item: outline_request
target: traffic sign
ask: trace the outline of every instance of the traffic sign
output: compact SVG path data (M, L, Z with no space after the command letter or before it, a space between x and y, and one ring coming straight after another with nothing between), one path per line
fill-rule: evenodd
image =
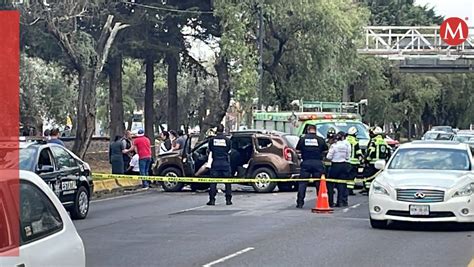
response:
M467 23L463 19L456 17L450 17L443 22L440 28L440 36L443 41L447 44L452 46L456 46L460 45L465 42L468 36L468 31L469 29Z

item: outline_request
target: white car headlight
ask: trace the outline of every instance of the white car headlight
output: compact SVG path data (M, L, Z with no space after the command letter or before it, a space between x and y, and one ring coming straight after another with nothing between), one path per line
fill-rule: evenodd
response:
M388 196L390 195L387 189L378 182L374 180L372 189L374 194L383 194Z
M453 197L457 197L472 196L470 195L474 194L474 183L471 183L463 187L454 193Z

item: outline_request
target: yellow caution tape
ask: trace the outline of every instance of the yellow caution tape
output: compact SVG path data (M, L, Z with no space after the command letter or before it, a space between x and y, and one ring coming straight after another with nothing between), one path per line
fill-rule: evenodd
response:
M245 183L268 182L269 180L265 179L251 178L210 178L188 177L178 177L156 176L149 176L127 175L108 174L102 173L94 173L93 176L94 179L126 179L145 180L150 181L171 182L194 183L234 183L236 184L241 183ZM325 178L326 182L341 183L351 184L358 182L365 182L373 179L381 172L378 172L374 175L369 177L363 178L359 178L352 180L348 180ZM324 178L319 178L280 178L270 179L270 183L271 182L311 182L320 181Z

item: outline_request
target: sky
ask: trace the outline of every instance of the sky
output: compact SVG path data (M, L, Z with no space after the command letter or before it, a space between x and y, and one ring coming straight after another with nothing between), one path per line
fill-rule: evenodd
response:
M434 7L437 14L445 16L446 18L451 17L458 17L463 18L468 17L467 22L469 26L474 26L474 0L416 0L415 2L420 5L425 6L423 5L427 5L430 7Z

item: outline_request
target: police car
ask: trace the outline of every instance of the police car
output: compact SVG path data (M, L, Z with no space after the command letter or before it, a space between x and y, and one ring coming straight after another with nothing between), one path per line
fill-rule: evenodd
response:
M64 147L56 144L51 144L41 140L20 142L19 161L19 169L34 172L44 180L57 196L66 209L69 211L73 219L84 219L88 215L90 198L93 192L93 184L90 166L73 153Z

